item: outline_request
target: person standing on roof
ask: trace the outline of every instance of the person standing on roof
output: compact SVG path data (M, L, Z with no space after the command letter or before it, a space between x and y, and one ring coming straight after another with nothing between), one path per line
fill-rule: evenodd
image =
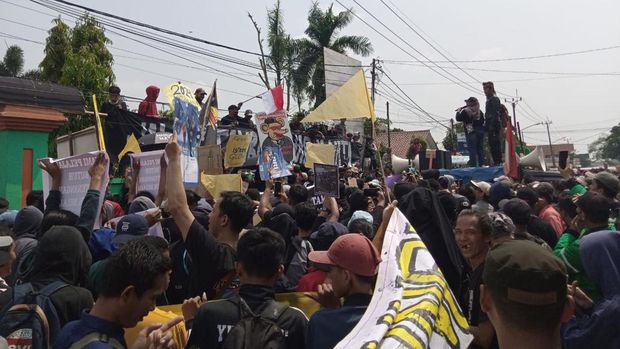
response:
M145 99L139 104L138 113L143 116L159 118L159 113L157 107L157 100L160 91L159 87L151 85L146 88L146 93L147 95Z

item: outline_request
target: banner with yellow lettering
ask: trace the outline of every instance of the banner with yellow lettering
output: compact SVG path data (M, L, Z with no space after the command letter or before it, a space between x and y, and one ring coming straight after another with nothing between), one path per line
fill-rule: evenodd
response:
M247 156L248 150L252 141L252 135L248 133L249 134L235 134L230 136L226 145L224 161L224 168L236 167L240 167L244 165Z
M382 261L380 265L374 294L366 312L355 328L335 348L398 348L402 347L415 348L467 348L473 339L466 319L461 312L460 308L446 281L430 253L408 220L399 210L395 209L390 219L386 232L381 255Z

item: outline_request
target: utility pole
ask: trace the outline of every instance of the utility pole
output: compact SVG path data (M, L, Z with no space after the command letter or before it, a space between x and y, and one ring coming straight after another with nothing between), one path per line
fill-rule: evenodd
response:
M552 141L551 140L549 126L552 122L549 120L548 119L545 123L546 125L548 137L549 145L552 160L552 164L554 168L556 166L555 159L553 151Z
M454 125L454 120L452 117L450 120L451 127L450 128L450 139L454 135L456 139L457 138ZM452 142L452 149L450 149L452 155L456 154L456 153L458 141L457 139L456 142Z
M507 103L511 103L513 111L513 125L515 128L517 124L516 111L516 106L518 102L522 101L522 97L518 97L518 91L516 90L515 89L516 97L506 98L503 100Z
M375 99L375 93L376 73L376 59L373 58L371 68L371 100L373 104L373 108L374 107Z
M389 101L386 101L386 108L387 126L387 131L388 143L388 147L391 151L391 146L390 127L390 122L389 105Z
M523 140L522 132L521 131L520 124L518 121L516 125L517 127L517 133L521 148L522 155L523 154L525 154L525 146Z

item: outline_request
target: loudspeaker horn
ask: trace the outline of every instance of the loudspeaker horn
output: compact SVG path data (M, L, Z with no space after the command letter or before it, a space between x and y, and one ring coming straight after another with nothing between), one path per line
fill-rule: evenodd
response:
M544 151L543 151L542 147L537 147L529 154L524 156L519 159L519 165L531 167L539 169L546 172L547 170L545 159Z
M411 167L416 167L414 168L419 169L419 158L418 154L412 161L411 164L410 164L408 159L404 159L392 154L391 157L392 167L393 173L400 173L403 171L407 170Z

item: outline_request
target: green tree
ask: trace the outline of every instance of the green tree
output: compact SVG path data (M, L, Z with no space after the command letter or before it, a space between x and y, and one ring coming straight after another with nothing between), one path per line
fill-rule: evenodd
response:
M445 150L448 151L452 152L456 151L457 145L457 135L456 131L451 128L450 128L446 130L446 135L442 141L442 144Z
M48 32L48 36L46 40L46 45L44 50L45 56L43 60L39 65L41 73L41 79L47 81L55 83L60 82L62 76L66 58L71 49L71 28L58 17L51 22L55 24Z
M42 78L46 80L77 88L83 94L87 109L93 110L92 94L96 94L100 103L105 97L107 89L114 81L114 74L112 69L113 57L107 48L111 41L106 37L104 27L93 17L86 13L78 19L72 30L59 19L54 20L55 25L49 32L45 51L46 55L40 65ZM50 156L56 155L55 142L56 137L94 125L94 120L93 116L75 115L68 115L68 122L50 134L49 147Z
M41 75L41 71L38 69L32 69L23 73L20 77L26 79L38 81L40 81L42 80Z
M8 47L3 59L0 63L0 75L3 76L18 77L21 73L23 69L24 63L23 51L18 45L13 45Z
M596 152L596 158L607 160L616 160L620 159L620 124L612 127L608 135L600 138L594 143L594 148Z
M344 11L336 14L333 10L333 4L325 11L320 9L318 2L315 2L309 11L308 20L309 24L304 33L309 37L298 40L295 44L301 58L295 73L295 80L304 86L304 81L311 80L312 84L306 88L309 99L313 100L315 108L325 100L324 65L323 48L326 47L343 54L349 50L354 53L364 56L370 55L373 51L372 45L367 37L346 35L338 36L339 32L351 22L353 18L352 11Z

